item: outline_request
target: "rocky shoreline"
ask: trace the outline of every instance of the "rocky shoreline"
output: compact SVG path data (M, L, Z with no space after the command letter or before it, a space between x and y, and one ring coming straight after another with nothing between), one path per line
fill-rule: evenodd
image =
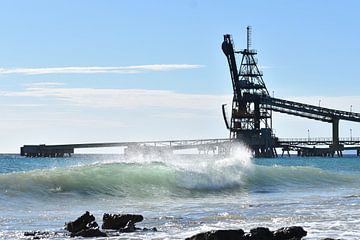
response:
M105 213L103 216L103 223L100 230L100 227L96 221L94 216L87 211L82 215L74 221L72 221L65 223L64 229L67 232L40 232L42 231L25 232L24 235L25 236L31 237L31 239L36 239L56 237L60 236L63 237L82 237L86 238L107 237L114 237L119 236L123 233L128 233L138 231L158 231L155 227L150 229L144 228L137 228L134 223L140 222L144 219L142 215L132 214L111 214Z
M87 238L108 237L125 236L122 234L139 231L158 231L155 227L150 229L144 228L138 228L134 225L139 222L143 221L144 217L142 215L134 214L111 214L105 213L103 216L103 223L101 228L95 220L95 217L87 211L74 221L66 222L64 228L65 232L43 232L39 231L25 232L24 236L30 239L39 239L55 237L82 237ZM269 228L261 227L255 228L247 232L241 229L236 229L216 230L199 233L184 240L300 240L308 234L300 225L281 228L271 232ZM332 238L325 238L324 240L337 240Z

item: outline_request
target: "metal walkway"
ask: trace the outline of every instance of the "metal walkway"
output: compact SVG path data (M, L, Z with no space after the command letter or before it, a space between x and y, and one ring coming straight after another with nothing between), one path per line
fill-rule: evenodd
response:
M344 150L356 150L356 155L360 156L360 137L351 137L349 138L339 138L337 145L334 145L333 138L279 138L277 142L277 147L282 149L282 157L286 151L288 156L290 156L290 151L296 151L299 156L324 156L322 157L331 156L335 156L335 154L342 156Z
M279 138L278 140L278 144L279 146L290 145L294 146L305 145L309 146L328 145L332 145L332 138ZM339 138L339 143L342 145L347 146L360 146L360 137L346 137L344 138Z
M61 157L73 154L75 149L94 148L121 147L125 147L125 153L134 153L138 152L145 153L157 153L172 152L173 150L192 149L194 148L204 152L209 151L221 151L220 148L224 147L224 144L230 142L230 139L226 138L227 139L208 139L186 140L153 141L133 142L120 142L98 143L69 144L55 145L47 145L43 144L37 145L24 145L20 150L21 156L38 157Z

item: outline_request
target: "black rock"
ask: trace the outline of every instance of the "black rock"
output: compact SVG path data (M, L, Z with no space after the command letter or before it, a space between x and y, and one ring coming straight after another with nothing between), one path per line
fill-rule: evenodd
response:
M281 228L277 230L272 232L268 228L262 227L255 228L250 230L250 232L246 233L241 229L237 230L217 230L200 233L186 239L189 240L300 240L308 234L302 227L294 226L291 227ZM324 239L327 240L334 240L332 239Z
M143 228L142 231L150 231L157 232L158 231L156 227L154 227L150 229L146 228Z
M94 228L84 229L80 231L75 233L71 233L70 237L75 237L79 236L84 237L107 237L107 234L99 230L98 226L97 228Z
M28 236L29 238L29 236L34 237L31 239L36 239L47 238L51 235L50 234L49 232L36 231L33 231L29 232L24 232L24 236Z
M126 214L109 214L105 213L103 216L103 221L102 228L105 229L111 229L118 230L124 228L125 228L129 221L131 221L134 225L136 222L140 222L143 220L143 216L142 215Z
M124 232L128 233L130 232L134 232L138 229L135 227L135 223L130 220L126 225L124 228L120 228L119 231L120 232Z
M92 215L87 211L87 212L74 221L65 224L65 229L69 231L71 233L70 236L73 237L81 236L82 237L105 237L108 235L105 233L100 231L98 225L95 221L95 217Z
M239 230L215 230L207 232L197 234L191 237L186 239L187 240L242 240L243 234L244 236L244 231L241 229L237 229Z
M99 228L99 226L96 221L93 221L91 222L86 225L86 229L95 228Z
M273 240L273 233L267 228L263 227L259 227L250 230L250 233L245 234L243 239L246 240Z
M35 230L34 232L24 232L24 236L35 236L36 234Z
M65 229L70 232L72 233L76 233L82 230L89 229L93 223L92 223L95 219L96 218L87 211L86 212L86 213L81 216L74 221L72 222L65 223ZM96 225L98 224L95 221Z
M293 226L289 227L281 228L273 232L274 238L276 240L287 240L291 239L294 240L299 240L303 237L307 235L307 233L302 227L296 226Z

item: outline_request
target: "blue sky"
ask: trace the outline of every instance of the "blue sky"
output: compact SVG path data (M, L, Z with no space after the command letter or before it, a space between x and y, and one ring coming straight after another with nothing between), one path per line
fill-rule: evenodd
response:
M251 25L253 29L252 41L254 48L258 50L258 59L264 73L264 79L270 92L274 91L276 97L287 98L317 105L320 99L323 106L348 110L351 104L353 111L360 112L360 100L358 79L360 74L359 16L360 2L347 0L341 1L279 1L229 1L171 0L71 1L19 1L0 1L0 108L2 115L0 130L2 136L0 152L17 152L22 144L94 142L207 138L228 137L221 115L221 103L231 102L232 88L226 60L220 48L224 33L232 33L236 48L245 48L246 25ZM275 115L274 122L275 131L279 137L306 137L308 128L313 136L330 136L331 125L282 115ZM350 127L354 136L360 136L359 124L341 122L340 136L348 137Z

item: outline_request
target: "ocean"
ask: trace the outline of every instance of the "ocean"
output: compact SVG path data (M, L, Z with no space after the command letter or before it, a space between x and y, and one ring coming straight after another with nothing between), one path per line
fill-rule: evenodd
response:
M215 229L241 228L247 231L254 227L264 226L274 230L281 227L295 225L302 226L308 233L307 239L319 239L327 237L346 239L360 239L360 158L355 156L345 156L341 158L321 158L281 157L274 159L253 159L245 148L240 148L230 156L224 157L209 155L138 156L128 157L122 155L102 154L79 154L66 158L28 158L10 154L0 155L0 239L25 239L24 231L42 231L63 232L64 223L74 220L86 211L90 211L96 217L96 221L101 225L103 213L129 213L142 214L145 218L143 222L137 224L138 227L157 228L158 232L146 232L124 233L119 239L183 239L200 232ZM57 235L53 239L63 239L64 235Z

